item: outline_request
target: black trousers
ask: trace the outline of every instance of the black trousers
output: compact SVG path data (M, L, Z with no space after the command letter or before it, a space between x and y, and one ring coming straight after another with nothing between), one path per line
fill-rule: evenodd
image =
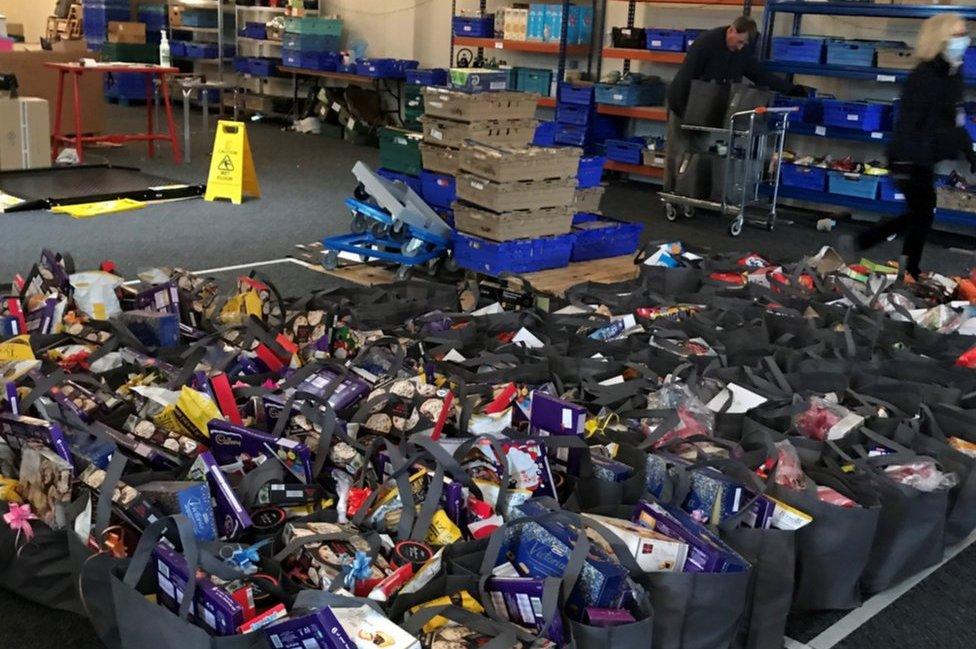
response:
M863 249L870 248L882 242L894 234L904 233L903 255L907 257L906 270L914 276L919 275L921 257L925 242L934 219L934 213L936 206L936 191L934 187L934 167L907 163L892 163L892 172L899 188L905 196L907 207L906 212L897 218L886 220L877 226L862 233L858 239L859 247Z

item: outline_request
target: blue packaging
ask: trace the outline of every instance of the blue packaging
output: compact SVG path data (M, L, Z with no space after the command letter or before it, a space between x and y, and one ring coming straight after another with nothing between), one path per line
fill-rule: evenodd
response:
M504 578L494 577L486 580L485 589L491 599L497 612L510 622L533 630L538 633L544 630L545 620L542 616L542 600L544 589L543 579L525 578ZM555 615L544 635L559 646L563 644L565 636L560 615Z
M530 4L527 27L526 39L532 41L544 41L545 35L546 14L548 5L537 3Z
M579 32L577 44L589 44L592 38L593 34L594 11L592 6L577 5L575 7L578 17L577 21L579 26Z
M217 527L211 500L210 490L206 482L180 481L158 481L145 484L138 491L168 515L183 514L190 521L197 539L205 541L213 541L218 539Z
M188 477L194 480L204 480L208 483L213 499L217 525L223 539L232 539L236 537L252 525L251 519L220 469L212 453L208 451L201 454L190 468Z
M0 413L0 435L15 450L20 449L24 441L33 441L42 443L67 462L74 470L74 464L69 444L60 426L55 423L31 417L9 413Z
M545 6L543 34L543 40L546 42L560 42L562 33L562 23L564 11L564 6L561 4L550 4Z
M177 314L138 310L123 312L120 317L121 322L125 325L140 342L149 347L174 347L180 343L180 322Z
M714 573L722 573L743 572L751 568L746 561L704 526L696 521L689 515L677 508L669 505L641 501L637 506L633 519L634 522L650 527L665 535L689 543L689 551L683 572Z

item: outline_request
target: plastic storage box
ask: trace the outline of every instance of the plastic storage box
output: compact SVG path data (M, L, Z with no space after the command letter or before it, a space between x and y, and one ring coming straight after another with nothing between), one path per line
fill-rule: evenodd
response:
M643 28L614 27L611 34L613 47L617 48L636 49L644 49L647 44L646 30Z
M421 173L422 196L427 203L434 207L449 209L456 199L456 180L454 176L424 170Z
M574 216L573 222L576 239L570 261L577 262L634 254L640 243L640 238L644 228L643 224L622 222L591 213L579 213Z
M536 146L549 147L554 146L556 142L557 123L554 121L541 121L537 126L533 139L532 144Z
M582 126L588 125L593 113L593 107L574 104L558 104L556 114L556 121L561 123Z
M878 189L880 177L862 174L852 174L836 171L828 171L828 189L830 193L868 199L876 199L878 195Z
M976 79L976 47L971 47L965 52L964 61L962 69L964 78L971 80Z
M790 122L802 122L810 124L821 124L823 119L823 104L824 100L816 97L805 98L782 96L775 97L774 104L775 107L795 107L799 109L797 113L792 114L790 118Z
M831 65L840 65L858 67L873 67L874 63L876 43L869 41L843 40L828 40L826 46L826 62Z
M422 169L422 163L419 145L423 138L422 134L409 132L397 129L383 128L379 130L380 165L389 170L413 176L420 176Z
M586 127L577 125L569 124L557 123L555 138L555 143L563 145L582 147L586 145L588 132Z
M494 15L479 17L473 17L455 16L452 21L453 33L458 36L477 37L489 38L494 36Z
M596 85L595 94L597 103L624 106L634 106L659 105L663 104L666 87L663 83L659 84L601 84Z
M853 102L830 99L825 99L823 103L823 125L867 131L875 131L886 130L890 125L891 108L889 105L865 102Z
M171 57L186 57L187 53L186 42L180 41L170 41L170 51Z
M558 88L558 101L562 104L569 104L590 105L594 103L594 93L595 87L592 85L577 85L569 83L561 83Z
M551 92L551 86L553 75L553 71L546 69L538 69L534 68L516 67L515 72L516 81L515 89L524 92L538 93L544 97L548 97Z
M685 34L682 30L664 29L646 29L646 48L650 50L678 52L684 51L685 47Z
M262 40L267 40L267 26L265 23L251 22L247 22L242 30L241 29L240 35L244 37Z
M283 35L282 43L282 47L290 50L327 52L328 51L338 51L340 47L340 37L334 35L295 33L287 33Z
M827 170L821 167L803 166L788 163L781 164L780 182L783 186L792 187L817 191L825 191L827 186Z
M585 189L599 186L601 183L605 162L605 158L601 156L584 156L580 160L577 176L578 184L578 189Z
M342 21L337 19L322 18L316 17L287 17L285 20L285 33L316 34L340 37L342 30Z
M419 177L408 175L383 168L379 168L376 173L384 178L393 181L398 181L403 183L412 189L418 196L422 196L422 183Z
M905 196L898 187L894 179L891 175L879 176L879 194L880 200L888 202L905 202Z
M606 140L606 157L611 160L623 163L632 164L642 164L643 151L646 146L646 140L642 137L633 137L625 140L620 140L610 139Z
M219 54L219 50L217 44L186 43L186 57L192 59L216 59Z
M684 33L685 43L685 50L687 51L692 46L694 42L704 31L700 29L686 29Z
M200 10L194 10L188 9L182 12L182 26L186 27L203 28L215 28L218 26L217 15L216 11Z
M406 71L406 84L434 86L446 86L448 81L448 73L446 69L438 68L433 69L412 69Z
M823 61L825 39L816 37L800 37L784 36L782 37L773 37L772 41L771 56L772 60L805 63L819 63Z
M522 239L504 242L495 242L455 232L454 245L454 259L460 267L490 274L498 274L504 272L523 273L555 268L565 267L569 263L576 238L574 233L530 239Z

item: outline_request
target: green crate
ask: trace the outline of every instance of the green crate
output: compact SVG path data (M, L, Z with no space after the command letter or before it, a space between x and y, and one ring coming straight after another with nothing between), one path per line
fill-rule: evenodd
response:
M546 97L550 95L553 72L547 69L543 69L522 67L515 68L516 78L516 83L515 87L518 91L536 93Z
M106 42L102 48L102 60L107 61L135 63L159 64L158 51L158 45L151 44L112 43Z
M305 17L299 18L289 17L285 19L285 31L289 33L304 34L313 34L340 37L342 30L342 20L334 19L311 17Z
M413 121L419 121L419 118L423 116L425 112L422 106L418 108L407 106L404 110L404 116L406 120Z
M419 145L422 140L422 135L399 129L389 128L382 128L379 133L380 147L380 166L389 170L414 176L419 176L422 169L422 163Z
M408 84L404 86L404 96L407 101L418 99L423 100L423 90L424 86L416 84Z

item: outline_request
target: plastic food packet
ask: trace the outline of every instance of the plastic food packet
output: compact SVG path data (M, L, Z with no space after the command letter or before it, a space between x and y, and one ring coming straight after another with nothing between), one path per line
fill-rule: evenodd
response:
M817 494L820 501L840 507L847 508L854 508L859 506L856 502L830 487L817 485Z
M917 320L917 324L922 327L945 334L951 333L957 330L962 323L961 316L946 305L938 305L924 312Z
M714 429L714 413L683 383L674 382L666 384L660 391L648 395L648 410L675 410L680 422L652 445L658 449L677 439L684 439L695 436L712 436ZM658 419L646 419L641 422L645 434L651 436L662 422Z
M974 443L954 436L948 438L948 443L950 447L970 457L976 458L976 443Z
M793 418L793 424L797 432L806 437L819 441L839 439L863 422L863 418L834 401L812 395L808 400L807 408Z
M777 484L792 490L800 491L806 488L806 477L804 473L796 450L789 441L784 440L775 444L778 454L775 475L775 480Z
M886 475L894 481L914 488L923 492L930 492L952 488L959 482L955 473L947 473L938 469L935 460L923 457L912 463L889 466L885 468Z
M976 368L976 345L965 352L956 360L955 365L968 368Z

